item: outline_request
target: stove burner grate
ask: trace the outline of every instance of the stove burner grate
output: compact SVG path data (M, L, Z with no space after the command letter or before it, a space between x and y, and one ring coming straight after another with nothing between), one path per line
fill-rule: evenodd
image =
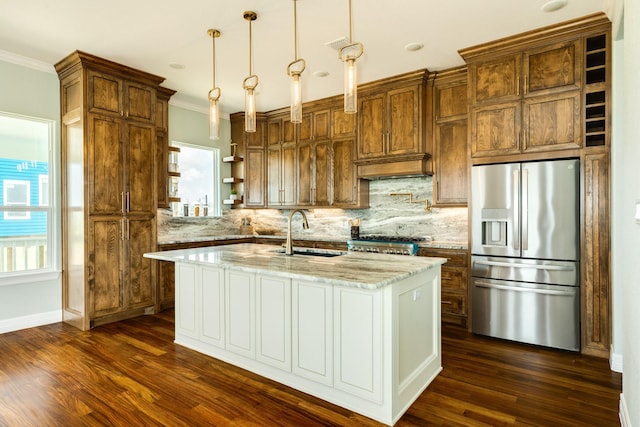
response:
M401 236L396 236L374 235L363 235L365 236L360 236L357 240L371 241L390 242L419 242L427 240L425 237Z

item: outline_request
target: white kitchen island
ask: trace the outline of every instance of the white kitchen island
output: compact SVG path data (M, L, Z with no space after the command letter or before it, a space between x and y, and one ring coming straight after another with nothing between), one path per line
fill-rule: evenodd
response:
M350 253L334 257L302 255L286 256L278 246L251 244L231 245L149 253L145 257L176 263L175 342L390 425L396 422L441 370L440 289L440 267L446 259L359 253Z

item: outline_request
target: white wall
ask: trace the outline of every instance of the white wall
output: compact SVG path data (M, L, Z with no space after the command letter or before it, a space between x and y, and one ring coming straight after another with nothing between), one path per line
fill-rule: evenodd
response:
M55 121L55 131L56 147L59 147L60 123L59 81L51 66L49 71L42 71L4 61L10 57L3 52L0 58L0 111L48 119ZM0 278L0 332L59 321L61 317L61 279L38 282L32 282L15 285L4 285ZM56 177L56 190L59 194L59 177ZM56 160L59 164L59 149L55 149ZM59 229L59 222L55 225Z
M635 206L640 197L640 119L640 79L640 20L640 5L635 0L625 0L624 4L623 43L616 46L623 48L622 55L615 55L622 60L622 76L624 89L621 111L615 114L615 120L622 121L613 129L621 129L614 142L615 154L613 168L613 178L619 187L614 194L613 214L615 223L613 238L615 244L612 256L615 282L614 286L615 290L614 301L620 301L621 306L614 306L614 333L622 335L614 337L614 343L622 340L623 368L623 392L621 398L621 413L623 426L640 426L640 327L640 310L638 306L640 300L640 225L634 218Z

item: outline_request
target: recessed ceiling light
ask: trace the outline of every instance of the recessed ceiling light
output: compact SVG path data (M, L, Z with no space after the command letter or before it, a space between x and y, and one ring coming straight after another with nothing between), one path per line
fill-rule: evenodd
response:
M325 77L329 75L329 72L322 70L317 71L313 72L313 75L320 78Z
M178 70L186 68L185 67L185 65L180 63L172 62L173 63L169 63L169 66L174 69L178 69Z
M423 48L424 46L422 43L414 42L410 43L408 43L408 44L404 46L404 49L408 51L417 51Z
M563 8L567 5L568 1L569 0L551 0L542 5L541 10L545 12L552 12Z

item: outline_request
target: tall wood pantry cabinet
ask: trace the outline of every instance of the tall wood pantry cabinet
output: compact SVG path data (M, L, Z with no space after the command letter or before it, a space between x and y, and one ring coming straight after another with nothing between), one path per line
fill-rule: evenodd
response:
M157 165L156 144L165 140L156 136L157 91L164 78L146 73L79 51L75 51L55 65L61 83L61 146L62 206L63 320L83 330L102 324L154 311L156 295L156 271L149 259L143 258L143 253L156 250L157 174L165 171L165 165Z

